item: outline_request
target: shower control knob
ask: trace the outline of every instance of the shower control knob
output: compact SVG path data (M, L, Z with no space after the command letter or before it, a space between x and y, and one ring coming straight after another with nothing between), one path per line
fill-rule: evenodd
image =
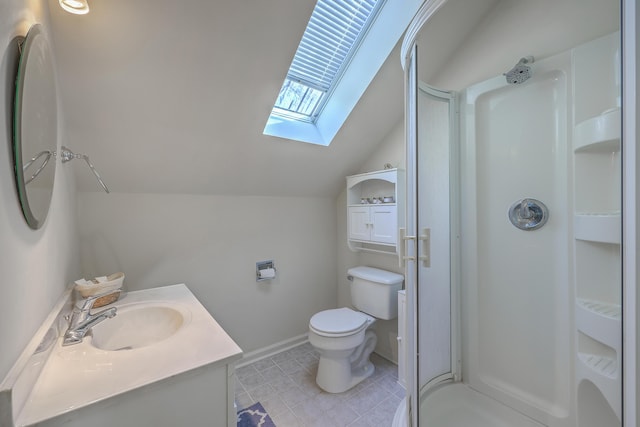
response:
M538 200L530 198L523 199L513 203L510 208L508 214L510 222L516 227L522 230L529 231L535 230L543 226L548 221L548 210L545 204Z

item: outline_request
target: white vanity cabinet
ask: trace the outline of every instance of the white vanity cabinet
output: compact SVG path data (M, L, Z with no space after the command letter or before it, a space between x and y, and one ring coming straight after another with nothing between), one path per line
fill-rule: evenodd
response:
M368 251L395 254L397 251L398 229L403 226L404 214L404 171L399 169L386 169L347 177L347 231L349 248L354 251Z
M102 331L117 343L126 340L130 343L121 349L110 349L94 342L98 326L78 344L62 347L62 337L57 334L59 322L70 309L70 289L54 309L8 376L0 385L0 427L19 427L147 426L168 427L184 425L198 427L234 427L238 424L235 405L235 365L242 357L243 352L184 284L129 292L113 304L118 310L115 318L103 321L122 322L120 326ZM168 336L163 333L165 327L171 328ZM45 341L49 330L56 332ZM131 333L147 329L148 334Z

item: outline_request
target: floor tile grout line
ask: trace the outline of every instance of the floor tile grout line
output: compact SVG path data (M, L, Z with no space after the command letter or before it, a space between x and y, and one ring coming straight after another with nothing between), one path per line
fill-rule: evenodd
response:
M304 425L314 425L318 421L304 419L299 416L300 411L298 407L305 403L315 400L325 392L316 387L312 392L308 391L309 384L299 378L308 376L315 386L314 372L319 358L317 352L306 344L304 344L242 367L243 371L242 380L238 378L238 382L242 390L250 400L257 402L259 388L267 386L273 391L283 405L279 415L286 414ZM345 406L356 415L355 419L346 423L339 422L343 427L358 422L367 422L367 414L375 410L388 400L391 402L396 399L400 400L392 385L397 382L397 369L392 362L373 353L371 360L376 367L376 374L355 387L361 387L344 396ZM299 388L301 393L313 393L307 398L292 401L288 401L282 397L284 392L273 385L273 377L268 378L262 373L274 367L278 367L277 375ZM372 406L364 410L354 406L354 403L348 404L348 400L368 389L378 389L382 395ZM249 380L250 374L258 377ZM333 408L338 405L335 403L328 407ZM392 413L383 416L392 418ZM289 368L294 369L288 373ZM316 360L310 362L310 358ZM236 392L236 397L240 393Z

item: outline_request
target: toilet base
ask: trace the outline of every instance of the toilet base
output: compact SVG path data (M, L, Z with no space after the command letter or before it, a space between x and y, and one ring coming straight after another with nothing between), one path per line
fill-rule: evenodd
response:
M375 370L374 365L369 361L369 357L375 347L377 341L377 337L373 331L369 330L365 334L364 342L354 350L350 352L346 352L335 351L322 353L319 361L316 382L319 387L330 393L340 393L350 389L364 380L373 374Z
M321 370L323 366L323 361L321 358L318 368L318 374L316 378L317 385L325 391L331 393L341 393L350 389L358 384L373 374L375 370L374 366L370 361L358 372L351 372L350 366L347 366L348 370L347 372L343 366L337 369L335 363L330 363L330 359L324 359L325 372L321 373ZM340 377L336 379L337 372L341 372ZM331 374L327 375L326 372L327 368Z

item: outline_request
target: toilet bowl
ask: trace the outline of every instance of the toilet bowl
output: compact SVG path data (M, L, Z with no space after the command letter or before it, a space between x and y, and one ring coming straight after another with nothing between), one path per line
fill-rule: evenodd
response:
M374 372L374 365L368 360L375 347L377 340L375 333L369 329L375 322L375 318L364 313L345 308L321 311L312 317L309 324L309 342L320 352L320 357L316 379L317 384L324 390L331 393L338 393L348 390L369 376Z
M403 275L370 267L353 267L348 270L353 305L358 311L346 307L322 311L311 317L309 324L309 342L318 350L320 357L316 379L317 384L324 390L331 393L343 392L355 386L374 372L374 367L369 358L377 343L377 338L371 327L377 319L391 320L397 317L397 292L402 287Z

